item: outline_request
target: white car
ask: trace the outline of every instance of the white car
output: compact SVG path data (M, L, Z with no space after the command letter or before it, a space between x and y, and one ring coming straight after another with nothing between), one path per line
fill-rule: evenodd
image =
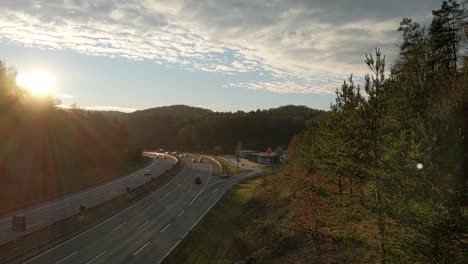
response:
M192 159L192 162L196 162L196 160L194 159Z

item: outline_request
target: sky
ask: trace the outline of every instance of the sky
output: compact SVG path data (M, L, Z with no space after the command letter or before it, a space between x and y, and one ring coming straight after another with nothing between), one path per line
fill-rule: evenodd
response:
M65 107L75 103L85 109L131 111L165 105L184 104L220 111L228 111L266 109L288 104L303 105L318 109L327 109L334 100L334 92L351 73L358 82L368 73L364 62L365 55L379 47L387 57L387 64L391 64L396 55L401 40L397 29L403 17L411 17L424 24L430 21L431 11L440 7L441 0L284 0L158 0L0 0L0 60L22 72L47 72L55 79L53 92Z

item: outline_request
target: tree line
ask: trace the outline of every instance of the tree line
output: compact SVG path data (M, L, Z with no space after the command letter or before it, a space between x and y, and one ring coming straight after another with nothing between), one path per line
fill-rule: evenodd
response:
M34 96L26 89L16 86L17 71L8 67L0 61L0 211L19 207L53 197L97 182L111 176L115 176L128 168L136 165L139 161L128 148L128 133L124 124L109 118L99 113L74 109L62 109L57 107L57 101L51 96Z
M227 112L213 112L209 110L181 105L163 107L139 111L128 115L125 122L128 128L130 145L136 147L148 149L172 149L184 151L209 152L215 154L232 153L241 142L244 149L251 149L264 151L269 148L280 146L286 147L290 138L305 128L304 122L308 119L313 119L323 115L324 111L316 110L303 106L284 106L267 110Z
M371 74L365 76L365 82L361 85L355 83L352 76L336 92L336 100L329 111L319 119L308 122L304 131L293 137L289 145L288 163L283 173L278 174L282 194L300 203L295 212L298 225L308 232L319 246L326 240L332 237L361 243L366 249L367 259L384 263L466 263L468 236L466 179L467 160L468 72L467 45L468 29L465 9L454 0L442 2L441 8L432 12L432 23L427 27L409 18L403 19L398 30L402 35L399 54L394 64L387 70L385 57L379 49L364 58Z

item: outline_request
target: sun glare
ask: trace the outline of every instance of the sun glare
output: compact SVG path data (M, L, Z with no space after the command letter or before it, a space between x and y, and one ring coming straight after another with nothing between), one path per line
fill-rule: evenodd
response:
M28 89L32 94L37 95L45 95L51 93L54 85L54 81L53 77L49 74L45 72L31 72L29 73L19 73L16 78L16 82L18 86Z

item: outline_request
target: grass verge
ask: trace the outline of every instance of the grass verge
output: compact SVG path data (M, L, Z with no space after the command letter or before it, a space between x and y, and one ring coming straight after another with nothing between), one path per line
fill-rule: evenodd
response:
M247 171L246 169L240 168L231 164L232 163L228 162L224 159L219 157L215 157L216 160L221 163L221 165L225 168L229 175L236 175Z
M257 188L261 185L262 179L253 179L236 185L221 198L220 200L173 251L164 261L163 264L180 263L231 263L229 260L237 258L236 253L231 251L233 241L229 238L241 228L241 220L245 217L244 213Z

